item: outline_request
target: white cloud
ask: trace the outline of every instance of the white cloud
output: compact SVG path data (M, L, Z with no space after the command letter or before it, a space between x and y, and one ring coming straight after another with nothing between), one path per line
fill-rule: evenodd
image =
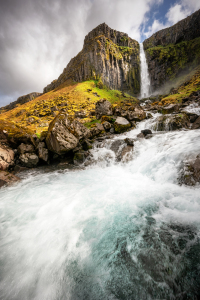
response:
M180 4L176 4L170 8L166 15L167 19L168 19L168 23L172 25L185 18L190 14L190 10L186 7Z
M158 20L154 20L153 24L151 24L153 25L148 27L148 31L143 34L148 38L149 37L154 33L166 27L166 25L165 25Z

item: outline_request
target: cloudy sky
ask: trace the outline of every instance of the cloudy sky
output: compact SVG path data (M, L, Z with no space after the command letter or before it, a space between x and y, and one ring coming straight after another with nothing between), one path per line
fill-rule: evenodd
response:
M85 35L98 25L104 22L114 29L128 33L130 37L134 38L140 42L162 28L168 27L189 15L200 8L200 0L194 0L111 0L4 0L0 0L0 106L3 106L15 100L20 96L32 92L42 92L44 87L54 79L58 77L71 58L75 56L82 48Z

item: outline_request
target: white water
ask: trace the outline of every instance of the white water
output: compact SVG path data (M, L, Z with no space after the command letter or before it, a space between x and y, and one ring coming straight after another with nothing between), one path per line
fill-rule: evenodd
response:
M147 62L146 59L145 52L143 47L143 43L140 43L140 53L141 71L141 91L140 98L147 98L149 96L150 90L150 79L149 75Z
M96 163L83 170L31 174L15 186L0 189L0 231L1 235L0 252L0 300L69 300L136 299L199 299L200 235L200 200L199 187L192 188L178 185L177 180L180 163L190 155L198 155L200 147L200 129L192 131L181 131L158 134L148 140L144 139L136 141L132 160L126 164L114 162L115 154L109 149L110 141L102 148L96 148L92 150ZM144 128L150 128L154 121L148 120L140 123L138 128L120 137L133 137Z

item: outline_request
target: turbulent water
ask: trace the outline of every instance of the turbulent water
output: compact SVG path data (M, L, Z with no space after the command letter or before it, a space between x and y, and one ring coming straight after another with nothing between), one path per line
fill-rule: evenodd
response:
M0 190L0 227L1 236L0 251L0 300L78 300L151 299L200 299L200 195L198 186L194 187L179 186L177 180L181 162L189 156L198 154L200 147L200 130L161 133L157 133L152 139L142 139L135 142L132 161L125 163L117 163L109 141L102 147L97 146L92 150L93 164L80 170L31 173L17 185ZM144 128L153 128L154 121L148 120L140 123L138 128L117 138L134 137Z
M141 71L141 93L140 97L143 98L145 98L149 96L150 90L150 79L148 69L148 67L144 50L143 45L143 43L140 43L140 53Z

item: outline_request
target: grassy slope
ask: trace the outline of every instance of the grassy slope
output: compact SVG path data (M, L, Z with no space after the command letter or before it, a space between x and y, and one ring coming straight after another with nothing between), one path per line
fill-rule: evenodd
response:
M42 131L48 130L49 123L53 120L55 116L61 109L65 109L69 115L74 115L75 112L82 110L86 112L87 117L79 121L84 122L88 128L96 121L94 117L89 116L90 111L95 109L95 104L100 98L105 98L115 105L125 101L137 102L136 98L130 97L127 93L124 97L120 91L106 89L99 81L90 80L80 83L76 83L69 80L54 90L42 95L39 97L29 102L19 106L7 112L2 112L0 115L0 129L4 129L5 123L10 124L10 122L15 125L19 126L27 131L40 135ZM56 106L57 108L53 115L51 108Z

